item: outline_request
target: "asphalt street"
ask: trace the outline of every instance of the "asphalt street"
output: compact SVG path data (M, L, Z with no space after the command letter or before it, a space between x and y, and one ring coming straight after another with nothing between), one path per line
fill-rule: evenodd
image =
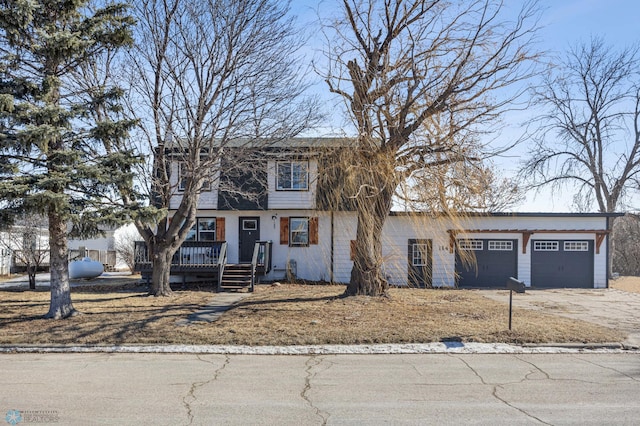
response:
M163 425L266 424L270 425L377 424L601 424L633 425L640 421L640 353L583 353L570 354L458 354L454 353L399 355L314 355L280 356L248 355L70 353L62 354L0 354L0 413L9 424L55 423L69 425Z

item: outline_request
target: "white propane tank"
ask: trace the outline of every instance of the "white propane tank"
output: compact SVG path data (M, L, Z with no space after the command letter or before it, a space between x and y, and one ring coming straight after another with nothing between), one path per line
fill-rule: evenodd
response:
M89 279L94 278L100 275L104 272L104 267L101 262L95 261L88 257L85 257L84 259L71 261L69 264L69 279Z

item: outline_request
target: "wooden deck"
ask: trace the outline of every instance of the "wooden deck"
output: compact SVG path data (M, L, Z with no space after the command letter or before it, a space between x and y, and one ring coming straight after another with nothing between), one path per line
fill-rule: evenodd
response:
M217 274L221 264L226 262L226 242L222 241L201 242L187 241L178 250L172 258L171 267L171 274L197 273ZM152 270L152 260L150 256L146 245L144 241L135 241L135 263L134 270L139 272L143 275L150 274Z
M171 276L181 276L184 282L188 279L199 278L209 281L218 281L218 289L224 288L220 272L225 270L227 263L227 241L221 241L187 241L182 244L172 259L170 272ZM253 259L248 265L252 275L243 280L250 283L249 287L253 289L256 276L265 275L271 270L271 259L272 241L260 241L255 244ZM135 241L135 263L134 270L141 273L143 278L149 281L152 271L152 260L144 241Z

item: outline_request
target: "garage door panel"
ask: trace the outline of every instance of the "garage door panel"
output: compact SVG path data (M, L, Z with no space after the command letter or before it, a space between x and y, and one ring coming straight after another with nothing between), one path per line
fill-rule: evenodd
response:
M533 240L532 245L532 286L540 288L592 288L594 275L594 246L593 241L585 240Z
M459 240L457 245L455 265L458 287L503 287L509 277L517 277L517 240L485 240L475 239L473 240Z

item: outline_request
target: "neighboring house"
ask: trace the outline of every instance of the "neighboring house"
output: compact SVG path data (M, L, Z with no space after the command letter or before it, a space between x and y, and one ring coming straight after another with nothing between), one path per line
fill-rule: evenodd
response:
M40 269L45 270L49 269L49 246L48 229L42 226L34 227L35 226L14 225L9 229L0 233L0 275L5 275L16 272L24 272L27 266L25 261L29 260L33 264L37 263ZM105 237L81 240L68 240L69 260L87 256L104 263L106 267L115 266L114 229L105 229Z
M117 262L116 258L115 243L115 234L116 228L104 226L100 228L104 235L86 239L72 239L68 240L69 258L71 260L89 257L93 260L103 263L106 271L114 270Z
M323 155L345 144L345 139L296 139L260 150L262 158L246 176L225 177L225 168L221 167L219 179L223 186L211 186L200 197L196 223L188 240L174 258L172 275L185 279L191 276L216 277L222 264L247 264L267 257L266 263L257 266L263 282L295 278L304 280L347 283L350 278L353 241L356 233L357 216L348 206L348 200L341 200L339 209L329 209L330 199L342 198L322 173L331 158ZM615 214L525 213L498 213L472 214L455 220L431 214L391 212L383 230L385 273L391 285L450 287L501 287L510 276L524 281L527 286L603 288L609 286L607 277L609 221ZM260 196L247 198L232 196L223 187L231 178L259 192ZM181 166L176 162L172 167L172 180L177 190L170 208L176 209L180 198ZM137 270L149 276L150 268L143 245L139 242Z
M12 255L11 250L4 248L0 248L0 276L10 275L11 269L11 265Z
M26 271L28 266L36 267L39 269L47 269L49 266L49 253L48 232L46 228L29 225L14 225L4 231L0 232L0 275Z

